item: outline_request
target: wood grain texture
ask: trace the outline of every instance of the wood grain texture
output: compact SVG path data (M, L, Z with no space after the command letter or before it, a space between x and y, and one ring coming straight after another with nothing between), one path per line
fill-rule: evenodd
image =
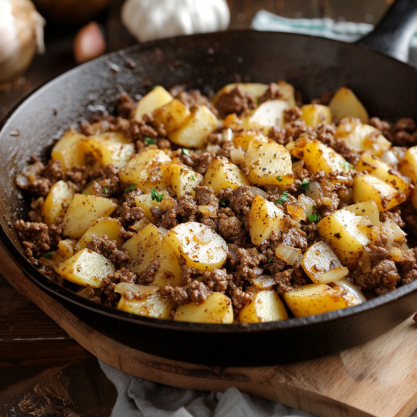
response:
M224 391L233 386L250 394L282 403L318 416L329 417L339 416L370 417L409 417L417 406L417 327L411 318L387 334L363 346L346 351L340 354L305 362L282 366L247 368L229 368L197 365L169 360L140 352L127 347L102 335L78 320L57 302L45 294L27 279L1 249L0 257L3 261L0 268L2 273L17 290L32 300L47 314L52 318L72 337L91 353L105 362L125 372L145 379L179 387L215 391Z

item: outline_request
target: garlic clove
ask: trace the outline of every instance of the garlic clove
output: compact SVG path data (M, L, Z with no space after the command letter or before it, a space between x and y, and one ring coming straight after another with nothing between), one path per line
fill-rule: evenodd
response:
M79 30L75 38L73 48L74 56L77 63L83 63L95 58L105 53L106 47L106 43L101 31L97 23L93 21L88 24Z

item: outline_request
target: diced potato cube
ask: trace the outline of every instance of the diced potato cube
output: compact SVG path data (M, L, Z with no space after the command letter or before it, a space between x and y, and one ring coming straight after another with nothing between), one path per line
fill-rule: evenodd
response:
M146 194L142 194L138 196L135 196L135 201L137 206L142 208L145 212L145 216L149 221L154 222L154 219L151 212L151 208L160 206L164 207L168 204L173 206L175 204L175 200L170 197L168 192L164 190L160 192L165 195L160 203L156 200L152 199L152 193Z
M332 124L332 114L330 108L327 106L315 104L309 104L301 107L302 114L301 119L303 119L307 126L314 127L318 126L320 124Z
M182 126L168 135L170 140L176 144L188 148L202 148L206 143L208 136L217 125L217 117L204 105L202 105L193 112L185 121Z
M250 303L245 306L239 313L239 318L240 322L260 323L284 320L288 319L288 314L282 301L274 289L269 291L261 291L254 295Z
M52 253L52 257L48 258L49 259L44 258L40 258L41 263L49 266L53 265L56 267L60 265L64 261L70 259L74 255L75 251L75 244L76 244L75 240L69 239L64 239L59 241L58 245L58 249Z
M341 209L322 219L317 225L319 234L325 239L344 266L354 266L362 254L364 246L369 244L372 240L357 225L361 225L364 218L360 216L355 216L355 214L345 209Z
M161 286L165 285L178 286L183 284L180 276L181 272L178 261L178 257L174 251L161 235L157 227L151 224L149 224L137 231L137 234L126 242L123 246L127 251L134 263L128 267L133 272L139 274L143 272L152 260L157 259L161 265L155 275L152 285L156 285Z
M333 117L337 122L347 117L352 117L360 119L364 123L368 123L369 119L368 113L362 104L351 90L342 86L335 94L331 100L329 104Z
M63 219L63 229L64 235L75 239L79 238L84 234L94 221L101 217L107 217L116 209L117 205L109 199L90 195L76 194L71 202Z
M249 173L247 177L250 183L254 185L285 185L294 183L294 174L292 170L291 154L282 146L273 141L266 143L253 141L249 143L248 149L245 158L245 166L249 169Z
M178 100L172 100L172 101L154 111L153 116L155 121L159 124L163 124L166 131L169 133L181 127L185 120L190 116L190 112L186 106Z
M163 189L170 185L170 178L168 170L168 165L164 163L172 161L162 150L154 149L150 149L135 155L128 163L124 169L120 171L119 176L121 182L128 184L134 184L141 190L146 193L150 193L154 187L157 190Z
M325 284L311 284L299 287L283 294L284 299L288 307L294 315L296 317L302 317L325 313L357 305L362 303L361 299L353 294L346 291L344 287L338 286L331 287Z
M89 182L82 191L82 194L89 195L96 195L96 191L94 189L94 183L97 182L101 181L101 178L98 178L94 180Z
M277 126L282 126L284 121L283 114L284 110L289 108L287 101L276 99L278 100L270 100L265 102L260 105L247 116L244 120L244 127L247 129L259 129L267 134L272 127Z
M409 148L405 154L404 158L401 162L399 166L399 171L404 175L412 179L413 183L416 184L417 180L417 146L416 146Z
M309 278L316 284L327 284L331 282L334 282L344 277L349 274L349 269L343 266L335 254L326 242L317 242L308 248L303 257L301 263L301 265Z
M218 158L211 163L204 176L203 184L213 189L216 194L222 189L229 187L233 189L245 185L249 185L249 182L238 167L226 159L222 158Z
M58 218L61 218L66 214L62 206L64 204L69 204L74 196L74 190L68 186L66 182L60 180L53 185L50 189L43 206L41 211L45 222L49 225L56 224Z
M233 322L233 310L231 300L225 295L218 292L214 292L201 304L197 305L194 303L183 305L178 307L174 316L174 321L205 323L219 323L228 324Z
M335 171L343 171L348 169L349 165L344 158L329 147L317 140L309 140L305 138L299 138L294 144L290 151L293 156L304 160L306 169L312 174L320 170L329 173Z
M139 102L135 111L135 119L141 122L143 115L152 113L157 109L167 104L173 100L173 98L171 94L167 92L162 86L157 86L143 97Z
M376 129L372 126L360 123L355 119L344 119L339 125L334 138L345 138L355 151L360 152L366 151L376 156L380 156L391 148L392 144Z
M371 200L375 201L380 212L384 212L400 204L406 200L405 195L400 191L396 189L391 185L371 175L366 175L362 176L356 176L354 180L353 193L353 200L356 202L365 202Z
M112 164L120 168L125 166L135 151L135 146L127 140L121 132L107 132L95 136L91 136L82 140L82 145L84 153L90 153L100 162L101 166Z
M179 198L188 193L195 197L194 187L199 186L203 180L203 176L199 173L195 172L188 167L184 165L174 163L170 163L169 170L171 180L171 184L172 188Z
M236 133L233 139L233 140L235 147L239 147L240 146L243 150L247 150L250 142L256 141L257 142L268 142L268 138L262 133L257 131L245 131L237 133Z
M265 93L268 88L268 84L254 83L233 83L225 86L220 90L216 94L213 99L213 103L216 104L221 95L228 93L234 89L239 86L242 92L250 93L256 98L260 97Z
M107 275L115 273L115 267L107 258L97 253L85 248L66 261L60 264L56 271L57 273L67 280L76 284L84 286L89 286L95 288L101 288L102 280L107 277Z
M170 312L172 308L172 303L161 295L157 286L146 286L124 283L116 285L115 292L121 293L122 295L117 308L126 312L143 316L161 319L170 319ZM125 291L130 291L142 294L140 299L132 298L134 299L129 299L124 296Z
M184 257L186 261L186 265L201 270L212 270L215 268L220 268L226 261L228 250L227 244L223 238L217 234L209 227L203 224L196 222L188 222L179 225L170 230L165 239L175 252L176 254Z
M389 165L375 156L368 153L363 153L359 162L356 167L356 170L361 171L369 171L370 174L391 185L396 189L401 191L405 194L407 198L410 196L412 190L412 186L409 182L410 180L403 176Z
M68 129L64 134L57 143L56 143L51 152L51 157L53 161L57 160L61 161L63 171L65 172L71 169L76 166L84 166L86 162L84 152L81 145L82 141L85 137L84 135L80 134L73 129Z
M269 238L273 231L278 231L283 229L287 222L283 211L273 203L266 200L263 197L256 195L253 201L249 214L249 231L253 245L259 245L267 239Z
M277 83L279 88L280 94L280 98L288 103L288 108L291 108L296 107L295 92L294 87L290 84L282 80L281 80Z
M120 238L120 234L122 230L121 224L117 219L111 218L103 218L94 221L78 242L76 248L77 251L86 248L88 243L93 240L93 236L102 237L107 236L109 240L113 240L117 241L117 246L120 248L123 243L123 239Z
M374 201L370 200L369 201L355 204L345 207L345 209L353 213L357 216L367 216L373 225L378 226L380 223L378 206Z

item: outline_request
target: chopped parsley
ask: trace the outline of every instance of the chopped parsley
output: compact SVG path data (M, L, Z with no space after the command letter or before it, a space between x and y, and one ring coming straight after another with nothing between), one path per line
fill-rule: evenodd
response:
M183 154L187 156L191 155L190 154L190 151L187 149L183 148L182 151Z
M162 193L158 193L155 188L154 189L153 187L151 196L152 200L156 200L159 203L163 200L164 196L164 194Z
M44 258L47 259L51 259L54 254L54 252L49 252L45 254Z
M288 192L286 191L284 191L280 197L276 202L275 204L278 205L278 204L282 204L288 200Z
M282 177L278 175L276 178L279 182L282 182Z
M274 260L274 257L272 257L267 261L272 264Z
M107 187L104 187L103 190L104 193L107 194L108 194L108 190Z
M300 188L303 190L308 191L310 187L310 183L307 179L303 179L302 183L300 184Z
M135 186L138 184L132 184L127 188L125 188L124 192L127 193L131 192L135 190Z
M312 223L315 222L319 222L320 220L320 215L317 211L316 206L313 206L313 210L312 213L307 215L308 220Z
M89 194L85 192L83 194L88 196Z
M153 87L152 85L152 90L153 90L158 87L160 86L158 85L154 85Z
M147 145L154 145L156 144L155 140L149 137L145 137L144 140L145 141Z
M353 165L350 164L346 161L339 161L339 163L345 171L346 170L349 168L352 169L355 169Z
M219 200L219 206L222 207L226 207L228 206L228 202L226 198L225 197L221 197Z
M192 174L191 178L194 182L195 178Z

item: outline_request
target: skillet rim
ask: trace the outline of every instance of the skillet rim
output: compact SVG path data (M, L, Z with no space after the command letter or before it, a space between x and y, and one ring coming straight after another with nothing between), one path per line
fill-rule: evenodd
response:
M28 279L47 293L83 308L106 316L132 323L139 323L145 326L183 331L215 333L229 333L268 332L322 324L341 319L347 319L352 316L365 314L370 310L381 308L417 290L417 280L388 293L370 300L365 303L355 306L322 314L273 322L261 323L250 323L218 324L178 322L141 316L119 310L115 308L102 305L85 298L51 280L37 269L10 240L2 224L0 224L0 243L6 252ZM162 39L131 46L111 52L74 68L34 88L17 101L0 121L0 137L12 117L19 109L21 105L36 95L42 94L42 91L65 78L97 64L123 52L127 54L132 50L138 51L187 38L202 38L235 34L261 34L278 36L282 35L309 39L314 42L333 43L349 47L362 49L368 54L375 54L386 59L393 61L398 65L414 71L417 78L417 67L398 60L359 43L348 43L332 39L309 35L270 31L256 31L252 29L244 29L202 34L188 35Z

